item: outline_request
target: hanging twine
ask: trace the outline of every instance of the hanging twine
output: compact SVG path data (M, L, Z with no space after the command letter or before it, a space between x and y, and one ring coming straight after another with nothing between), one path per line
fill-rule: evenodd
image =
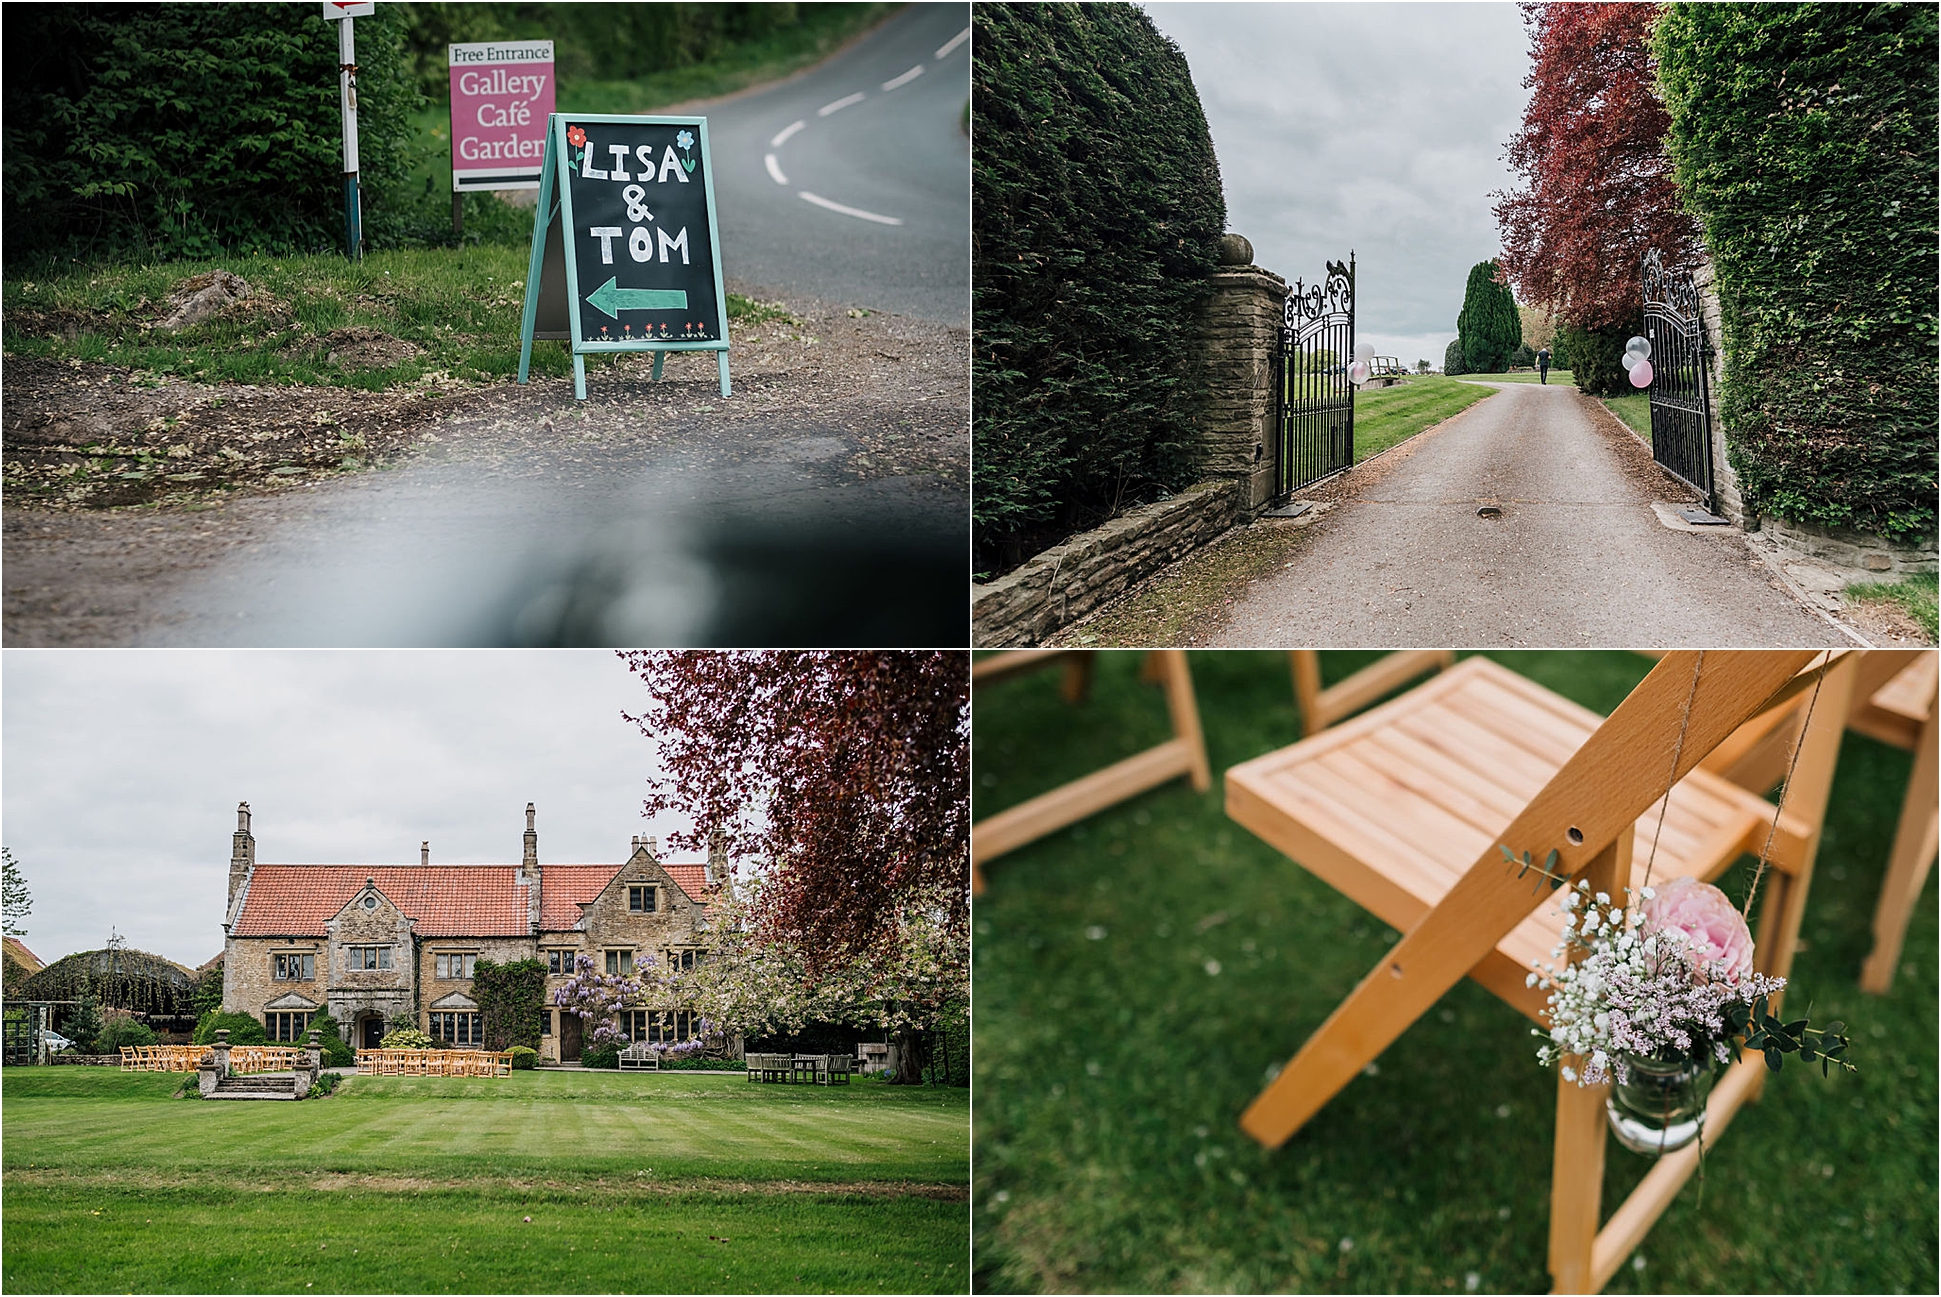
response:
M1742 906L1742 918L1747 918L1767 866L1769 852L1803 747L1820 688L1830 667L1832 649L1827 649L1800 725L1800 733L1788 765L1787 771L1767 834L1761 849L1753 881Z
M1647 864L1640 892L1649 886L1656 853L1671 794L1677 778L1678 767L1690 721L1691 711L1699 682L1706 651L1699 650L1696 658L1691 682L1681 715L1681 723L1675 742L1665 795L1660 804L1660 812L1648 855Z

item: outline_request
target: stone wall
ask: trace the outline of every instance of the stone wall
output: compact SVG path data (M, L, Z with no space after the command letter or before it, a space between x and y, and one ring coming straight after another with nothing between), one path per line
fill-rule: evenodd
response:
M1917 574L1934 574L1937 570L1936 548L1906 549L1890 544L1872 533L1827 529L1810 524L1765 517L1760 527L1782 555L1806 558L1835 569L1851 581L1894 581Z
M1166 500L1139 507L1037 555L1021 567L988 584L973 587L973 646L978 647L1029 647L1123 593L1134 584L1220 535L1246 516L1247 480L1230 479L1200 483Z
M1736 474L1730 464L1726 448L1726 436L1720 401L1724 354L1721 308L1716 289L1716 269L1707 254L1694 269L1694 281L1701 305L1701 317L1711 351L1708 377L1708 394L1713 416L1710 421L1711 453L1719 514L1742 529L1757 525L1757 519L1749 520Z
M1241 505L1249 514L1258 512L1271 498L1273 483L1272 437L1276 410L1273 379L1279 334L1288 287L1284 278L1251 264L1252 246L1243 236L1228 234L1222 244L1222 269L1210 278L1211 294L1204 308L1200 332L1203 364L1209 390L1201 422L1205 477L1239 479L1246 483Z

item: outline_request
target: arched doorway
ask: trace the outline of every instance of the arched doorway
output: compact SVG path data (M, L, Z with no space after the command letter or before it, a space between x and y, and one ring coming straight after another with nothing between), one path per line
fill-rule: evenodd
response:
M385 1032L384 1018L378 1013L367 1013L359 1018L358 1034L359 1046L366 1049L379 1049Z

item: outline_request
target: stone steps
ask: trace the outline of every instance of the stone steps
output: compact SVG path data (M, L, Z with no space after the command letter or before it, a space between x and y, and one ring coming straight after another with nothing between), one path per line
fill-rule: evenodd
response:
M234 1099L295 1100L295 1076L285 1075L232 1076L218 1081L214 1091L206 1097L214 1099Z

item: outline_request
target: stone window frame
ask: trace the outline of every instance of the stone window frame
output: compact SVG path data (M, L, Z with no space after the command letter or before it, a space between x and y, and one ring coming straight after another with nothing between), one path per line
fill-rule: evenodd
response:
M625 976L633 973L635 950L630 947L613 947L603 949L603 963L607 976Z
M659 897L660 885L653 883L627 883L628 901L628 913L633 914L648 914L660 912ZM643 903L636 904L637 899Z
M480 954L476 948L467 950L440 950L432 952L434 976L434 980L446 981L459 980L472 980L475 975L473 968ZM463 973L452 975L439 969L449 969L451 960L459 960Z
M271 1043L302 1043L317 1014L315 1010L265 1010L263 1017L266 1037ZM293 1034L285 1035L278 1033L285 1028L290 1028Z
M560 946L542 948L542 957L546 960L549 976L571 976L575 974L575 957L580 953L577 947Z
M646 1009L631 1008L619 1010L620 1026L632 1042L658 1045L677 1044L701 1035L699 1027L700 1015L697 1010L679 1009Z
M315 971L316 952L312 949L300 950L272 951L272 981L293 981L312 982L316 980ZM287 974L278 970L287 966L284 961L293 960L301 960L301 975Z
M681 972L691 971L702 963L707 953L705 947L669 947L664 951L670 971Z
M394 971L391 953L394 947L388 944L357 944L344 946L346 972L385 972ZM375 956L376 963L353 962L366 953L370 952Z
M478 1010L431 1010L427 1019L428 1033L435 1040L454 1045L482 1046L482 1017ZM448 1030L452 1034L444 1034L441 1028Z

